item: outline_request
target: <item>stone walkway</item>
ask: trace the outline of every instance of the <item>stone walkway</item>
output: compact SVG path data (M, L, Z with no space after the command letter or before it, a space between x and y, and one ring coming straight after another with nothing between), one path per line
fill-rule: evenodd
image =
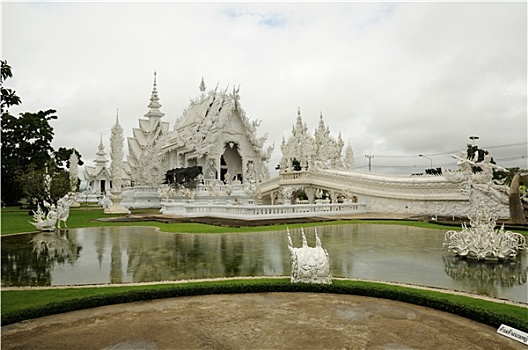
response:
M477 349L528 349L525 345L496 333L496 329L458 316L414 305L381 299L347 295L308 293L258 293L253 294L219 295L174 298L107 306L44 317L2 327L2 349L103 349L107 350L152 349L380 349L432 349L436 350Z

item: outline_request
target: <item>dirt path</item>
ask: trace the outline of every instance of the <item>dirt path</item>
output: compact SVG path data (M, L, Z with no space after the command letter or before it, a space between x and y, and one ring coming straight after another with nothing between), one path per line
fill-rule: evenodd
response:
M45 317L2 327L2 349L199 349L432 349L436 350L471 349L528 349L525 345L497 334L496 329L458 316L410 304L380 299L348 295L307 293L259 293L253 294L218 295L174 298L108 306Z

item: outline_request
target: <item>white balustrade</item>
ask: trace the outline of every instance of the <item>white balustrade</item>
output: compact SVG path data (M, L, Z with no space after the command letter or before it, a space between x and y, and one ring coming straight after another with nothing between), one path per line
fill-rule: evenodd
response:
M162 207L161 212L165 215L179 215L189 217L206 216L239 219L263 219L284 218L316 216L321 215L327 216L338 215L346 215L366 212L366 208L365 204L354 203L340 204L313 204L291 205L261 205L257 206L253 205L207 204L189 203L170 201L162 202Z

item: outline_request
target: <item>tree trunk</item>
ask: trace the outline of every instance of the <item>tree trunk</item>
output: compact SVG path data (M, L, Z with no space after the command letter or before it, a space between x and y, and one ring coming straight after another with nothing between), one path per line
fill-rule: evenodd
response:
M510 221L513 224L526 224L526 219L524 213L524 209L521 202L519 189L520 185L520 174L518 173L514 175L510 187L509 201Z

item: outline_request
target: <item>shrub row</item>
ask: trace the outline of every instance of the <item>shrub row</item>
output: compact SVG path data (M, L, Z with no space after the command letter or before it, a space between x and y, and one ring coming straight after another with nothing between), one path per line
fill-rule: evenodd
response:
M108 293L100 295L71 299L47 304L43 306L27 308L2 315L2 325L14 323L29 319L60 313L107 305L165 298L218 294L260 293L273 292L302 292L348 294L387 299L424 306L468 318L497 328L503 323L528 333L528 311L521 307L513 306L508 309L498 310L490 306L497 303L483 301L472 303L473 298L458 297L444 293L387 285L382 283L334 280L333 285L303 284L291 284L288 279L271 279L256 280L237 280L164 285L156 285L124 291L120 291L114 287L108 287ZM511 312L512 309L520 312Z

